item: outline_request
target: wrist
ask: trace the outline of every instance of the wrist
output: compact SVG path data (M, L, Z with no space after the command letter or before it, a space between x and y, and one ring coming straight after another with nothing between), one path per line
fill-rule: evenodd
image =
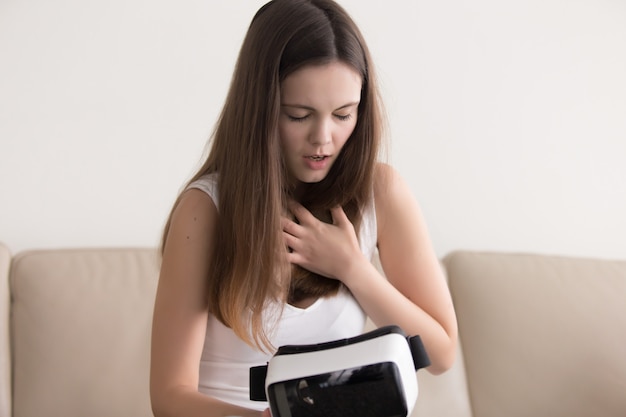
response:
M371 270L376 268L360 251L358 256L351 257L348 262L345 262L342 268L340 279L351 291L353 287L363 283L367 276L371 275Z

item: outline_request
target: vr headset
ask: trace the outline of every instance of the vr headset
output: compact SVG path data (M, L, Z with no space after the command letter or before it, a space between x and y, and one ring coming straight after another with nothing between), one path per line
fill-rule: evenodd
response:
M291 345L281 346L267 365L250 368L250 399L256 401L268 401L273 417L408 417L414 406L419 392L415 371L431 364L419 336L408 337L398 326L386 326L352 338L311 345Z

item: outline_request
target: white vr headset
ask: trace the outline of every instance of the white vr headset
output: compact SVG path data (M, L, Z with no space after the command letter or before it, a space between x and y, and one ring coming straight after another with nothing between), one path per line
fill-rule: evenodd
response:
M416 370L430 365L430 361L419 336L408 337L398 326L385 326L356 337L312 345L289 345L280 347L267 365L250 368L250 400L268 401L273 417L406 417L412 412L418 393Z

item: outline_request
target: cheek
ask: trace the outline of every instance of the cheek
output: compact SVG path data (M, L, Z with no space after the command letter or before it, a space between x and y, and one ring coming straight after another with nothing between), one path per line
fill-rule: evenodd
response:
M353 132L356 126L356 123L352 124L353 125L343 127L338 133L338 141L341 147L343 147Z
M284 158L288 160L292 158L292 156L296 151L297 143L294 139L294 133L292 129L287 128L283 127L279 127L279 139L282 153Z
M279 125L279 137L282 148L286 151L294 149L298 147L298 145L302 140L303 133L299 127L294 124L290 124L286 125Z

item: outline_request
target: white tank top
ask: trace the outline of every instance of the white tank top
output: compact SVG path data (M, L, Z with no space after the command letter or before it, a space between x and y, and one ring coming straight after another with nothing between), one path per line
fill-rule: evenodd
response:
M249 346L233 333L231 329L219 322L213 315L209 314L206 335L199 370L199 391L222 401L243 407L261 411L268 407L266 402L249 401L249 367L267 364L272 355L257 350ZM366 315L349 291L343 285L337 296L320 298L307 308L303 309L286 304L269 341L276 347L288 344L308 344L325 342L342 338L352 337L362 333L365 325ZM359 241L362 252L371 260L374 254L377 240L377 230L374 200L364 210L359 236ZM197 188L207 193L218 207L217 174L209 174L190 184L189 188Z

